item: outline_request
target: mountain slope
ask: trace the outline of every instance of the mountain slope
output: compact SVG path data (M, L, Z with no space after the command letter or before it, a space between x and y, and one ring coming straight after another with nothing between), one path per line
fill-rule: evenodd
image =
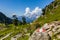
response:
M43 9L43 13L44 12L41 17L39 17L36 21L35 19L34 24L35 22L39 22L41 26L42 25L45 23L51 22L54 21L60 21L60 0L56 0L49 5L44 8L46 9Z
M0 23L5 23L3 22L10 23L13 21L11 19L6 16L1 12L0 13Z

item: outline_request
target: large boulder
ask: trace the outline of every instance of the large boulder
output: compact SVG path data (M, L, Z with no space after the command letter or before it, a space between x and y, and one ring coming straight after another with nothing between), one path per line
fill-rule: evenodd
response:
M49 40L56 39L60 39L60 21L55 21L53 22L44 24L42 27L43 28L39 28L30 36L29 40Z
M28 39L31 40L50 40L51 39L49 35L45 32L34 32L33 35Z

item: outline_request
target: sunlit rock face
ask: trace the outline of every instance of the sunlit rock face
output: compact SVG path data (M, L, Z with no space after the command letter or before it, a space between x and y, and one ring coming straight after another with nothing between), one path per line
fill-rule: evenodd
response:
M49 40L56 39L54 40L60 39L60 21L53 21L55 22L46 23L41 27L43 28L39 28L30 36L29 40Z

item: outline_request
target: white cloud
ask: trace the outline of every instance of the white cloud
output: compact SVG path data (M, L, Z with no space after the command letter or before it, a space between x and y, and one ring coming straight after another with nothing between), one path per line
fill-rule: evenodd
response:
M30 8L28 6L25 10L25 14L23 14L27 17L31 15L30 10Z
M42 13L42 9L38 7L37 7L31 12L34 13L38 13L38 12Z
M28 6L25 10L26 13L30 13L30 8Z
M38 7L36 7L31 13L32 15L36 15L36 19L37 18L42 14L42 9Z
M24 15L30 18L34 18L32 17L38 18L42 13L42 9L38 7L37 7L33 10L31 12L29 7L27 7L25 11L26 11Z

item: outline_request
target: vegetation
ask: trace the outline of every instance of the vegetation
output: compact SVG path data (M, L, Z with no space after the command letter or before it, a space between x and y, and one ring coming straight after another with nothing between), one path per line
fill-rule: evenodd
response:
M12 34L3 40L11 40L11 37L15 36L16 35L20 33L22 33L22 34L27 34L27 33L30 33L30 36L33 32L36 29L42 26L43 24L48 23L53 21L60 21L60 0L57 0L51 3L51 4L45 7L45 8L43 9L43 14L42 14L43 16L41 16L36 20L33 23L28 24L26 23L26 20L24 16L22 17L23 22L18 21L17 16L16 15L13 15L13 23L12 23L10 18L8 18L5 16L3 17L3 14L0 12L0 15L2 15L0 18L0 40L2 37L6 36L7 34L12 32ZM19 37L18 40L28 40L29 36L24 35L24 37ZM9 25L7 24L10 23ZM9 20L9 22L7 20ZM2 18L4 18L2 19ZM5 19L5 18L7 18ZM9 26L7 27L7 26ZM4 19L4 20L3 19ZM11 23L10 22L11 22ZM54 38L54 37L53 37Z
M60 5L57 4L56 6L58 5L58 7L56 7L54 9L51 9L51 7L49 7L51 5L51 6L54 6L51 4L47 6L45 9L47 10L45 10L43 9L44 10L43 12L45 13L43 13L43 16L41 16L34 22L35 23L36 21L40 23L41 27L44 23L52 22L52 21L60 21ZM57 3L60 2L59 0L58 1L56 1ZM53 3L55 3L54 1ZM45 11L45 12L44 12Z
M26 19L23 15L22 20L23 20L23 24L26 24Z
M16 15L13 15L13 23L16 27L18 24L18 19Z

